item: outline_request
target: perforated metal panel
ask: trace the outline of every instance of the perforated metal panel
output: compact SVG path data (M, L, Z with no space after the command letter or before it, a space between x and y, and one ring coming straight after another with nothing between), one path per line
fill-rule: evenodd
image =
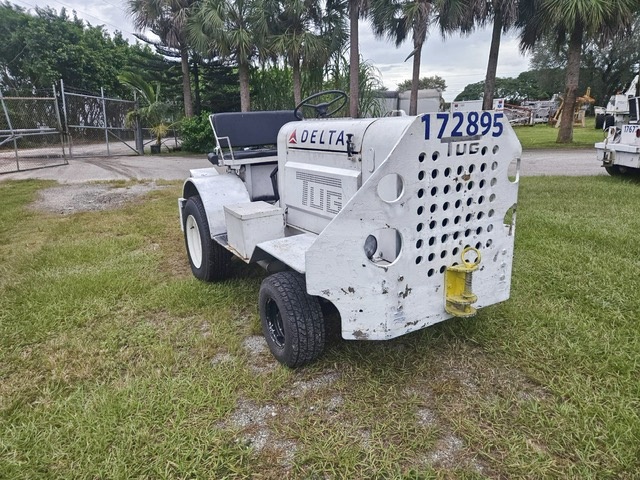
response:
M518 181L507 177L508 165L522 153L519 143L509 124L496 113L465 112L453 115L440 114L414 118L400 139L384 137L384 119L377 121L364 136L362 151L376 150L376 143L397 142L391 152L323 231L306 254L307 292L329 299L340 311L344 338L381 339L391 338L450 318L444 308L444 273L447 267L460 262L460 254L467 245L477 248L482 256L480 267L474 274L473 292L478 296L477 308L503 301L509 297L513 252Z

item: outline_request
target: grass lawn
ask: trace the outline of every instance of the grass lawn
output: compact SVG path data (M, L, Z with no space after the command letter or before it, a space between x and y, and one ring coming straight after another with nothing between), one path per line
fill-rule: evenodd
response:
M218 284L202 284L191 277L176 216L177 182L117 209L63 215L36 211L29 206L40 190L52 185L33 181L0 183L0 449L0 479L63 478L288 478L383 479L472 478L637 478L640 467L640 339L638 321L640 309L639 184L605 176L582 178L524 178L521 185L512 296L507 303L484 309L475 319L452 320L392 341L375 343L334 340L323 357L311 366L293 372L275 363L261 338L256 304L262 271L239 265L234 279Z
M533 126L518 126L514 128L524 150L534 149L559 148L588 148L593 149L596 142L601 142L604 138L605 134L602 130L594 128L595 122L595 117L587 117L586 128L575 127L573 131L574 139L573 143L569 144L560 144L556 143L558 133L558 129L544 124L540 124Z

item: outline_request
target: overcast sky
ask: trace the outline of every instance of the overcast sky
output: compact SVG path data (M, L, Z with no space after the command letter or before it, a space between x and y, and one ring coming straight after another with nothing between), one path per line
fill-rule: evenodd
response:
M467 84L477 82L484 79L491 35L490 31L484 30L467 37L453 37L444 41L438 33L434 31L423 48L421 62L421 77L435 75L439 75L446 80L447 89L443 96L450 102ZM36 6L49 6L57 10L65 8L69 11L75 10L79 17L94 25L104 25L107 30L111 32L118 30L133 42L134 27L125 12L126 3L122 0L10 0L10 2L31 10ZM378 68L384 85L390 89L395 89L398 83L411 77L412 61L403 62L412 49L412 42L407 42L397 49L393 43L376 39L366 23L360 23L360 45L361 55ZM520 72L528 70L528 59L519 53L516 39L506 35L502 41L498 66L498 76L505 77L517 76Z

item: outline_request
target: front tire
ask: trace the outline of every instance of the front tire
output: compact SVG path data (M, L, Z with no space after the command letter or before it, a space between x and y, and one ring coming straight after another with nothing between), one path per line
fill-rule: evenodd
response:
M187 201L183 212L185 243L192 272L194 276L200 280L208 282L223 280L229 276L231 254L223 247L212 239L203 203L198 195L190 197Z
M287 271L274 274L264 279L261 286L259 296L259 306L261 322L264 336L273 355L281 363L292 368L299 367L316 359L322 354L325 344L325 326L320 303L318 297L307 295L305 277L299 273Z

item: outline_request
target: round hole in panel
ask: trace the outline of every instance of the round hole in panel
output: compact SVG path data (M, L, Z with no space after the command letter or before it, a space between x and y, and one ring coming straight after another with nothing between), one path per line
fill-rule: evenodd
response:
M475 184L474 183L473 181L469 181L467 185L467 187L469 190L473 188Z
M456 224L456 225L460 223L461 219L461 217L460 216L456 216L454 219L454 224Z
M427 273L428 278L433 276L435 272L434 269L429 269Z
M478 211L477 218L478 220L482 219L484 216L484 212L480 211L479 213Z
M442 221L442 226L445 227L448 225L449 221L449 219L448 218L444 218Z
M475 169L475 165L473 164L471 164L468 169L469 173L473 173Z
M416 229L418 232L422 231L423 227L424 229L424 225L423 223L419 223L416 228Z
M443 190L444 194L448 194L450 190L450 186L448 185L446 185Z
M491 194L489 198L490 203L491 202L495 201L496 196L495 194Z
M453 235L453 239L456 240L457 240L460 234L460 232L454 232Z
M478 227L476 230L476 234L479 235L481 234L483 230L482 227Z
M443 234L441 238L441 242L445 243L448 239L448 234Z
M375 231L367 237L364 243L364 249L366 257L375 265L381 267L386 267L396 262L402 253L402 238L398 230L391 228L383 228Z
M479 250L482 246L482 243L481 242L477 242L475 246L475 248Z
M469 229L465 230L464 236L467 237L469 237L471 233L471 231L472 230Z
M461 165L457 167L457 171L456 171L458 175L461 175L464 171L464 169L462 165Z
M419 162L423 162L426 156L427 155L423 152L419 154L418 158Z
M483 198L485 197L481 195L480 197L479 195L478 202L477 200L478 204L482 204L483 203L485 198Z
M420 264L421 263L423 258L421 257L423 256L419 256L417 257L416 258L415 263L418 264Z
M383 177L379 182L377 188L378 196L385 202L389 203L397 201L403 195L404 186L402 178L397 173L390 173Z
M490 211L489 209L488 215L489 217L493 217L494 213L495 213L493 209L491 209Z
M443 250L440 255L441 258L445 258L447 256L448 252L445 250Z
M424 196L425 190L421 188L421 189L418 190L417 195L420 199L421 198Z
M433 169L431 173L432 178L434 179L438 177L439 171L437 169Z
M480 167L480 171L483 172L485 171L487 167L487 163L482 163ZM484 147L485 150L488 147Z
M494 145L493 149L492 150L493 154L495 155L499 151L499 147L498 145Z
M452 251L452 253L454 256L458 254L459 252L459 247L455 247Z
M473 198L471 197L469 197L466 202L467 207L468 206L471 206L473 202Z
M430 262L434 260L435 256L435 254L434 253L430 253L428 257L428 261L430 261Z
M465 218L465 221L468 222L472 219L473 215L472 213L468 213Z
M487 248L491 246L493 242L492 239L488 239L486 243L486 246Z
M491 169L495 171L498 167L498 162L494 161L491 166ZM494 148L495 150L495 147Z
M462 184L460 183L458 183L455 188L456 192L460 192L462 189Z
M422 248L423 244L423 240L421 239L419 239L416 243L416 248L418 249Z
M434 245L436 241L435 237L430 237L428 242L430 247Z
M493 224L491 224L487 226L487 232L491 232L493 229Z
M418 178L419 180L423 180L425 176L425 171L421 170L418 174Z
M424 208L425 207L422 206L418 207L417 212L418 215L422 215L424 212Z
M434 214L437 209L437 205L436 204L432 204L430 208L430 212Z
M432 155L432 159L433 161L437 161L439 157L439 155L440 155L438 151L434 151Z
M437 226L437 222L434 220L432 220L429 225L430 229L432 229L432 230Z
M462 203L460 199L456 200L454 204L455 208L460 208L461 204Z
M486 184L486 182L484 179L480 181L479 184L479 188L483 188Z
M481 153L483 156L487 154L488 150L488 148L489 147L486 146L482 147L481 152Z
M441 266L440 271L440 273L444 273L446 270L446 265L442 265L444 266Z
M490 184L491 186L495 186L497 182L497 179L496 178L492 178Z
M449 176L451 172L451 168L446 167L444 171L444 175L447 177Z
M442 207L445 212L449 207L450 206L449 202L445 202Z
M431 196L436 196L438 192L438 188L434 186L433 188L432 186L430 193L431 191Z

